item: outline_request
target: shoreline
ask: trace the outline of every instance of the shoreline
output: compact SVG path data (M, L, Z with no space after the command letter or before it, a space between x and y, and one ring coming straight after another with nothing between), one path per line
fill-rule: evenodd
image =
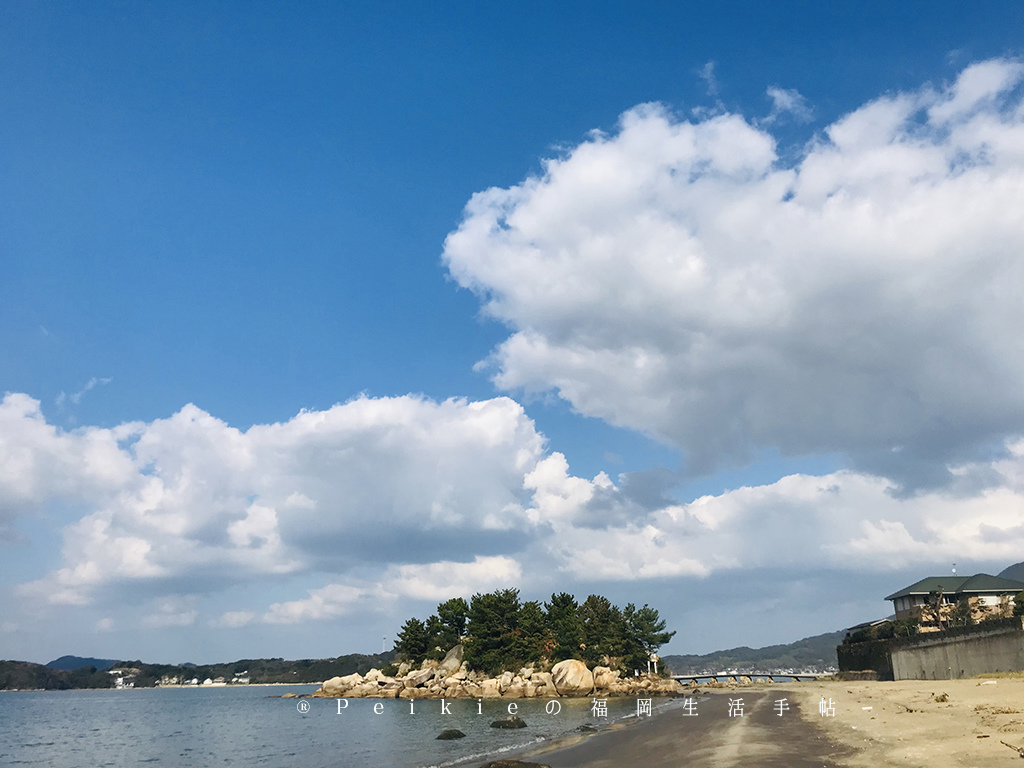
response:
M308 683L288 683L284 682L274 683L239 684L207 685L167 685L115 688L77 688L47 689L43 688L31 689L0 689L0 693L66 692L75 691L119 691L123 692L149 690L172 689L217 689L230 688L234 689L279 686L322 686L322 680ZM303 694L305 698L310 694Z

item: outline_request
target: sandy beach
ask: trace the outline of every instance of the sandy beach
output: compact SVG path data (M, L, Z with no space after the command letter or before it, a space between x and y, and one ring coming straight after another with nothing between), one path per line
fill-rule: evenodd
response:
M938 766L983 768L1024 765L1019 755L1001 742L1024 748L1024 676L954 680L846 683L837 681L807 683L797 690L806 716L817 717L815 710L821 697L832 698L836 704L836 718L820 718L820 725L831 741L857 750L842 765L857 768L864 766Z
M939 681L865 682L824 681L774 686L762 684L715 689L696 697L696 716L679 706L632 725L612 729L575 744L559 746L526 758L555 768L609 768L632 764L648 768L728 768L746 766L761 768L877 768L884 765L894 768L1024 766L1018 753L1001 742L1024 748L1024 676L1011 677ZM822 716L820 702L834 706L835 716ZM730 716L729 708L741 699L743 714Z

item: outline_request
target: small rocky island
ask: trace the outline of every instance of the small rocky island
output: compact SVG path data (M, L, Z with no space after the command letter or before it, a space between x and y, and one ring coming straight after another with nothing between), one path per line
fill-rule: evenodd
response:
M399 633L395 649L400 663L358 674L329 678L312 696L323 698L394 698L505 699L604 696L667 695L682 690L675 681L658 673L655 650L673 636L655 610L646 605L638 609L630 603L622 610L603 597L591 594L581 605L569 593L554 594L549 602L520 602L517 590L507 589L473 596L470 602L458 597L437 605L437 612L425 621L410 618Z
M606 696L665 695L681 692L682 688L675 680L651 674L634 677L622 677L619 671L597 665L592 671L583 661L572 659L558 662L547 671L524 666L515 672L507 671L496 677L469 670L463 658L463 647L458 645L451 649L442 661L425 660L419 669L412 669L408 662L402 662L395 676L388 676L374 668L364 676L357 673L328 680L311 696L321 698L395 698L504 699Z

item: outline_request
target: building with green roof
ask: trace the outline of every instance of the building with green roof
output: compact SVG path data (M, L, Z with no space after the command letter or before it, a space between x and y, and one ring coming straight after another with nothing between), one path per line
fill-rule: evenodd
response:
M1023 582L982 573L971 576L950 575L925 578L884 598L893 602L896 619L915 618L923 619L921 610L926 606L934 606L937 600L944 606L951 606L966 600L973 614L998 616L1012 615L1015 596L1024 590ZM922 629L932 622L922 620Z

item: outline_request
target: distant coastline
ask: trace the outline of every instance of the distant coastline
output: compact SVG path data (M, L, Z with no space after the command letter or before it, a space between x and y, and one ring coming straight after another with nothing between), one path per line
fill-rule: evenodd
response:
M280 658L260 659L243 659L232 662L199 665L191 664L172 665L147 663L137 660L118 660L103 670L91 664L73 669L54 668L49 665L22 661L0 660L0 690L44 690L185 687L222 687L218 685L201 685L206 680L230 686L270 684L295 685L316 685L337 676L365 672L392 662L394 655L391 651L380 654L351 654L325 659L284 660ZM61 661L78 657L62 657ZM193 679L198 684L188 685Z
M0 691L30 691L93 688L114 688L107 669L121 667L137 668L147 673L133 687L211 688L220 686L185 685L166 682L158 684L161 678L187 675L202 679L233 676L236 671L249 671L249 686L321 685L332 678L356 673L363 675L394 662L394 653L389 651L382 654L349 654L330 659L283 660L279 659L245 659L233 662L199 665L165 665L128 661L64 656L48 664L19 661L0 661ZM785 666L827 673L826 655L842 638L842 632L814 636L786 644L754 649L745 647L728 649L698 656L668 655L662 659L676 674L697 674L707 672L721 672L735 668L741 675L746 668L766 669ZM73 664L76 659L109 663L106 669L95 668L104 678L94 677L92 685L85 684L89 667L60 670L48 665L58 662ZM22 667L21 679L12 674L12 667ZM268 673L258 672L264 665L274 665ZM228 687L236 687L241 684L226 683Z

